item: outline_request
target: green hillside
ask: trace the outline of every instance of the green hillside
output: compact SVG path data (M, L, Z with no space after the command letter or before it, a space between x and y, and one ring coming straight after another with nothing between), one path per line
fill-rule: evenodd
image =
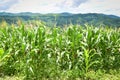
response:
M19 19L25 22L36 20L40 20L46 23L47 26L52 26L56 25L57 26L61 26L61 27L66 25L70 25L71 24L76 25L76 24L84 26L82 25L87 24L99 27L100 26L109 26L116 27L120 27L120 17L112 15L99 14L95 13L81 14L75 14L67 13L51 14L47 14L31 13L28 12L24 13L9 13L1 12L0 15L0 23L3 19L4 20L8 23L10 23L8 24L14 23L16 24Z

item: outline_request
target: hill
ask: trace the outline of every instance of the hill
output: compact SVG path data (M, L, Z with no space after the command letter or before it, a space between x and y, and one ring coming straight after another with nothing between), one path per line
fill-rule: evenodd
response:
M0 23L3 19L4 20L8 23L10 23L8 24L14 23L16 24L19 19L25 22L36 20L40 20L46 23L46 25L50 26L54 26L56 23L56 26L63 26L71 24L75 25L76 24L84 26L82 25L87 24L95 26L109 26L116 27L120 27L120 17L113 15L100 14L94 13L80 14L64 13L53 14L53 13L46 14L34 13L27 12L23 13L11 13L1 12L0 15Z

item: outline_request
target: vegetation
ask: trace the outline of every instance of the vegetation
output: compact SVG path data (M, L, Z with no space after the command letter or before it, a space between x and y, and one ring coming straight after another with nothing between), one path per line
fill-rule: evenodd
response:
M26 23L29 23L29 21L31 22L33 21L34 23L34 20L40 20L45 22L47 26L51 26L50 27L54 26L55 23L57 27L58 26L62 27L66 25L67 25L67 26L71 24L75 25L77 24L83 26L84 26L84 24L92 25L97 27L101 26L106 27L104 26L120 27L120 17L112 15L99 14L95 13L81 14L75 14L67 13L51 14L46 14L32 13L26 12L28 13L16 13L18 14L10 13L3 13L5 12L2 13L1 11L0 16L0 21L1 21L5 20L7 23L12 24L14 23L15 25L19 19L20 19Z
M7 24L5 24L0 27L0 73L1 79L9 79L9 76L15 76L15 79L19 78L27 80L39 80L43 79L44 80L48 79L63 80L63 79L68 80L75 80L73 79L80 80L106 80L104 79L119 80L120 78L120 29L118 28L112 28L104 27L106 28L101 27L97 27L89 26L84 27L76 25L71 25L68 27L61 28L59 27L52 27L54 28L44 26L43 24L35 24L38 26L34 27L27 27L23 24L22 24L18 26L10 25L12 26L7 26ZM12 77L10 79L14 80L12 78Z

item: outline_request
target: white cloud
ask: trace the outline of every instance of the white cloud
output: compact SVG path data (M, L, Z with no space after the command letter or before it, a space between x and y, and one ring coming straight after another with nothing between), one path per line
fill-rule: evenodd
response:
M13 4L9 6L8 7L5 11L12 12L33 12L48 13L54 13L65 12L80 13L101 13L110 14L119 15L120 17L120 0L19 0L19 2L15 2L17 3L13 5ZM0 5L3 5L4 2L5 4L5 1L16 1L14 0L0 0L1 1L3 1L3 3L1 2L0 1ZM1 9L1 6L0 7Z
M17 1L19 0L0 0L0 11L3 11L8 9L13 5L19 2Z
M17 4L11 7L8 11L11 12L36 12L45 13L56 12L56 11L60 9L54 5L58 3L61 1L49 0L51 1L43 0L45 1L41 0L30 0L32 1L28 0L19 0L21 1Z
M67 8L75 8L81 5L81 4L86 2L90 0L63 0L62 2L57 4L58 7Z
M82 4L78 7L71 10L70 12L79 13L99 13L110 14L119 15L120 17L120 7L119 3L120 5L120 0L91 0L87 1L87 2Z

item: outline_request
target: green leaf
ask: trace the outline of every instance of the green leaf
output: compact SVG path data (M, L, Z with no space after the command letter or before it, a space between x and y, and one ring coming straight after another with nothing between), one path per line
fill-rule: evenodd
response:
M3 56L4 51L3 48L0 48L0 57Z

